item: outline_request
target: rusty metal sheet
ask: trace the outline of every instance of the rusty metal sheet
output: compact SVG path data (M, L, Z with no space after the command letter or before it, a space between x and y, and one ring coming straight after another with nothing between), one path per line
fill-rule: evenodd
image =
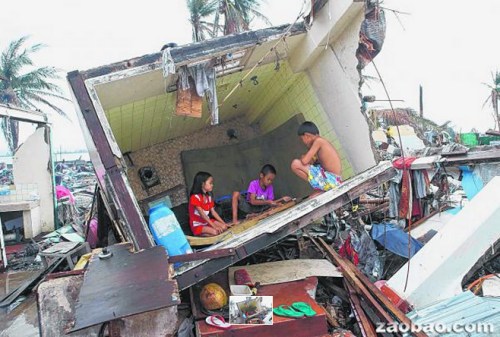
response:
M128 316L179 304L180 300L176 282L169 279L167 257L165 250L162 246L157 246L135 253L131 252L131 244L120 244L107 248L114 255L108 259L99 259L97 254L93 256L89 264L75 310L75 321L71 332L105 322Z

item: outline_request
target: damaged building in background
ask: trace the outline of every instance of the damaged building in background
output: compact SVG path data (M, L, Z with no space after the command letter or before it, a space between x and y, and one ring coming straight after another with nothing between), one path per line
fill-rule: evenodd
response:
M47 122L47 118L45 114L35 111L29 111L0 104L0 117L15 120L22 123L29 123L36 126L33 132L17 149L13 156L12 168L4 171L5 175L2 180L2 190L0 194L0 218L6 229L5 235L9 236L4 240L19 242L22 238L31 239L43 232L49 232L55 229L54 219L55 199L53 175L50 127Z
M469 149L456 143L440 149L427 148L411 153L404 146L394 161L376 162L374 152L379 143L372 135L363 106L361 70L380 52L385 35L384 12L373 1L316 1L304 22L231 35L182 46L167 45L159 52L84 71L73 71L67 75L98 182L99 246L82 266L47 277L37 288L41 336L101 336L106 330L109 335L190 336L194 329L197 336L393 336L399 333L377 333L376 327L403 324L474 322L486 320L500 330L494 282L499 269L494 263L500 234L495 223L499 203L493 197L498 180L499 147ZM187 202L194 175L199 171L208 171L214 176L216 200L222 217L230 217L227 201L233 191L243 190L266 162L276 166L275 194L294 196L293 200L244 222L215 237L197 237L191 234L187 219ZM290 171L290 161L306 151L295 130L306 119L318 125L321 135L333 144L341 156L343 184L338 188L310 198L311 188ZM162 202L173 210L194 252L168 257L163 246L156 246L148 226L149 210ZM227 328L220 318L228 319L227 294L235 294L238 285L260 296L273 296L273 325L261 324L270 317L266 306L237 319L251 324ZM287 308L304 302L314 314L298 319ZM445 315L442 306L461 308L474 305L473 315ZM225 290L217 296L218 306L209 306L219 287ZM434 334L417 330L409 335L426 336ZM483 206L481 218L474 215ZM243 312L241 304L233 312ZM476 296L481 292L491 297Z

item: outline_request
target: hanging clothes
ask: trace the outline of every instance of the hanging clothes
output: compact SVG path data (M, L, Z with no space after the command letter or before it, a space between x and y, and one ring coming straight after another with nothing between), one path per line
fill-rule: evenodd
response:
M400 188L399 188L402 178L402 170L397 170L397 174L389 181L389 217L394 218L398 217L399 215L400 192Z
M418 199L422 199L426 197L429 193L430 183L428 175L426 170L414 170L413 172L412 170L413 180L413 184L414 182L416 196Z
M179 67L177 71L178 76L177 85L177 93L176 114L179 115L194 117L201 117L202 111L202 99L204 95L208 103L208 109L210 113L211 124L215 125L219 123L219 111L216 87L216 80L215 61L211 60L206 62L197 64L189 67L187 65ZM163 76L166 78L171 75L176 73L175 63L170 51L171 48L166 48L162 54L162 60Z
M216 73L212 62L208 61L191 67L183 66L179 68L178 72L179 76L178 85L178 90L184 91L183 95L187 95L186 93L188 89L190 93L189 99L192 101L191 107L192 109L196 108L195 113L196 111L195 117L201 117L201 101L198 102L197 97L201 97L205 96L207 98L208 106L211 116L211 124L215 125L219 123L218 110L218 103L216 91ZM194 101L197 104L193 104ZM181 112L181 114L186 114Z

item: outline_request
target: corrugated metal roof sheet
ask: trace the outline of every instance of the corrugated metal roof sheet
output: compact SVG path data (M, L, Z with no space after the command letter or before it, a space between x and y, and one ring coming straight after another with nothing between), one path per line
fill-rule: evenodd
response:
M493 330L491 333L478 330L474 332L451 332L447 333L439 332L427 332L428 336L459 336L488 337L500 335L500 297L483 297L475 296L470 290L453 297L411 312L407 316L418 326L425 326L429 324L439 325L439 327L445 326L448 328L458 324L462 327L467 327L467 329L473 325L481 325L484 330L485 324L489 324Z

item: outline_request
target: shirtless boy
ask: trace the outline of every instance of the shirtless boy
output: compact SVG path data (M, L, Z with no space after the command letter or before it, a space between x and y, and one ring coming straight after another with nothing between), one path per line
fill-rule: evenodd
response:
M301 159L294 159L291 164L292 171L303 180L308 181L315 190L326 191L337 188L342 183L341 178L341 172L342 170L340 157L334 147L325 139L320 136L317 126L313 122L306 121L298 127L298 134L302 141L308 148L307 153L301 156Z

